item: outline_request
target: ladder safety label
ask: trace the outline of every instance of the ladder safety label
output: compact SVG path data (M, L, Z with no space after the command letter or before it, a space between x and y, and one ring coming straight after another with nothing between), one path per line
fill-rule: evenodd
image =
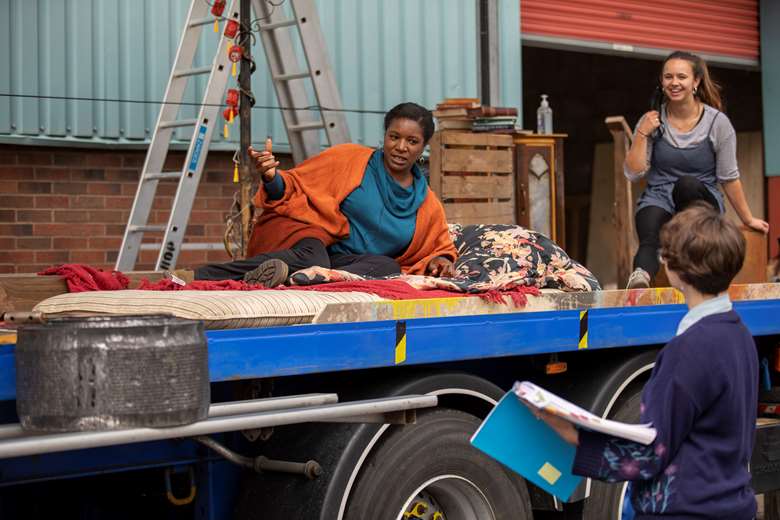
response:
M193 150L190 162L188 169L193 172L196 171L197 167L200 157L207 130L206 124L199 127L198 133Z
M407 343L406 330L406 325L405 321L398 321L396 324L395 351L395 364L400 364L406 361L406 347Z
M588 312L588 310L580 311L580 317L579 338L578 349L584 349L588 347Z

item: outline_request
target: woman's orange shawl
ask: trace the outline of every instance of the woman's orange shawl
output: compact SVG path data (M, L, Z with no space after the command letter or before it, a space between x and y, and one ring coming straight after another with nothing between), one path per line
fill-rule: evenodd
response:
M361 184L367 164L374 150L365 146L353 144L341 144L330 148L287 171L277 171L285 181L285 192L280 200L268 200L265 190L261 187L255 196L254 204L264 210L255 223L248 249L248 256L289 248L303 238L317 238L327 246L349 236L349 223L340 210L340 203ZM427 196L417 212L415 232L407 250L396 260L401 266L403 272L409 274L423 274L429 261L436 256L446 257L454 261L458 255L450 237L442 204L429 187Z

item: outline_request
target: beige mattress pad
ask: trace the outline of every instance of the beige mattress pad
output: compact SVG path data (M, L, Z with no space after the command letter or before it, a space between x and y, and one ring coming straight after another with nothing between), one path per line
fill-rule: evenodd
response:
M204 321L206 328L217 329L276 326L309 323L329 304L380 301L380 297L373 294L360 292L329 292L290 290L230 291L166 291L118 290L71 293L61 294L42 301L35 306L34 311L39 311L49 316L123 315L167 314L179 317Z

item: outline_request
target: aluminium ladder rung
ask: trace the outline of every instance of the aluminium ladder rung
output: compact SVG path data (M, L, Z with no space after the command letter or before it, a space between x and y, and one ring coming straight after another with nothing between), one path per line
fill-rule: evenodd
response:
M325 125L321 122L306 122L308 123L303 123L288 125L288 130L292 132L300 132L308 130L319 129L325 128Z
M198 124L198 119L184 119L180 120L161 121L158 126L159 129L181 127L194 126Z
M149 173L143 176L143 180L156 180L175 179L179 179L182 175L181 171L170 171L172 172Z
M276 75L272 76L273 81L288 81L298 79L310 78L310 72L306 71L306 72L293 73Z
M212 67L208 66L193 68L175 72L173 76L177 78L211 73Z
M287 19L289 20L284 20L277 22L260 25L260 29L264 31L270 31L278 28L289 27L297 24L295 19Z
M179 250L211 251L216 250L224 250L225 246L221 243L182 243ZM163 243L143 243L140 247L141 250L154 250L158 251L163 247Z
M208 17L207 17L195 19L189 24L189 27L196 27L211 24L213 24L215 20L216 19L212 16Z
M163 232L166 230L166 226L162 225L131 225L127 227L127 231L132 233L155 232Z

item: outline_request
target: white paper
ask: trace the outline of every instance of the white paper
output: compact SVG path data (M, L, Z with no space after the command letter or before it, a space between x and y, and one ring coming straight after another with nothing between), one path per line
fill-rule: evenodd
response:
M534 407L556 415L584 428L648 445L653 442L657 434L656 430L649 424L630 424L604 419L597 416L528 381L514 383L512 390L522 401Z

